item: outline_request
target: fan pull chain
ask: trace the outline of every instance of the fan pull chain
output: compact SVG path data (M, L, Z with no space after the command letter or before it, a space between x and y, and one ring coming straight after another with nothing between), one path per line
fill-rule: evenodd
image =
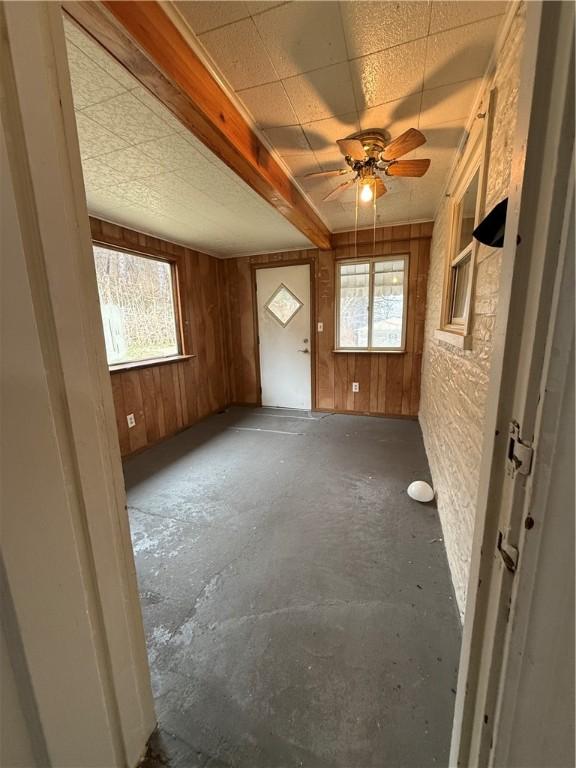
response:
M356 194L355 215L355 219L354 242L354 258L357 258L358 255L357 250L357 243L358 221L359 199L359 189L360 185L358 181L356 183Z
M376 193L376 183L374 183L373 206L373 255L375 255L376 231L376 198L377 200Z

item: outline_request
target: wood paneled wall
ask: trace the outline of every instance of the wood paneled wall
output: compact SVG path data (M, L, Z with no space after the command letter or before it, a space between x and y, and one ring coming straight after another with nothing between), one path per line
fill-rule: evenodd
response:
M226 335L228 325L226 321L227 302L224 292L224 262L211 256L115 225L91 217L92 236L95 241L137 252L168 258L176 262L179 287L184 353L194 356L177 362L111 373L112 384L121 452L123 456L139 451L191 425L202 418L225 407L230 401ZM136 426L129 429L126 417L130 413L135 414Z
M229 388L232 403L257 403L259 399L257 371L257 350L254 321L253 266L295 261L312 258L315 272L315 316L313 320L313 329L320 320L325 330L315 336L315 405L317 409L395 416L416 417L418 412L429 256L433 222L376 229L376 244L373 246L373 231L365 230L358 233L357 257L399 254L409 254L409 276L406 351L402 353L334 353L335 331L335 265L338 260L355 258L354 233L342 233L333 235L333 249L329 251L311 250L268 254L225 261L225 291L228 301L228 332ZM359 393L352 393L352 382L359 382Z

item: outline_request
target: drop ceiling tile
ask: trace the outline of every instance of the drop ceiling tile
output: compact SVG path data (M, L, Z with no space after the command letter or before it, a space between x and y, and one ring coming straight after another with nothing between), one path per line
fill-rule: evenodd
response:
M344 62L295 77L290 78L283 81L287 93L301 123L306 123L338 115L346 114L355 111L356 107L348 63Z
M466 121L470 114L476 96L482 83L480 78L425 90L422 95L422 102L419 127L432 126L457 120L462 120Z
M125 92L123 94L85 109L84 113L89 117L121 138L132 144L136 144L165 136L171 133L171 129L169 125L156 115L130 92Z
M339 168L345 168L347 167L343 156L337 146L334 146L333 148L322 151L317 151L314 153L317 161L319 164L322 170L331 170Z
M180 0L175 5L177 9L192 28L197 35L248 17L249 11L247 4L238 0L225 2L209 0L194 1Z
M295 177L303 176L308 173L319 172L321 169L313 153L311 152L287 156L284 161L288 166Z
M428 3L419 1L387 2L360 2L354 0L340 3L349 56L353 58L364 56L426 36L428 32L430 12Z
M305 124L302 126L310 145L314 151L321 151L335 147L337 139L346 138L351 134L356 133L360 130L360 123L356 112L353 112L339 117L329 118Z
M160 102L158 98L142 86L139 86L131 92L136 99L148 108L158 117L171 128L172 131L177 132L188 131L189 129Z
M72 43L68 42L67 47L69 67L73 93L74 104L76 109L82 109L107 100L124 92L124 87L101 68Z
M430 30L431 34L485 19L505 12L508 2L495 2L491 0L479 0L475 2L445 0L431 2L431 19Z
M422 87L426 49L426 39L421 39L349 62L359 111L401 98L420 91Z
M300 125L294 126L272 127L265 130L264 132L268 139L277 151L282 155L288 156L302 153L310 150L308 143Z
M138 82L128 71L128 70L107 54L101 46L85 34L70 20L64 16L64 27L66 39L78 47L81 51L104 71L120 84L126 90L131 90L138 86Z
M113 150L119 149L129 146L127 142L118 137L87 117L81 112L77 112L76 118L81 157L83 160L89 158L105 154Z
M86 159L82 164L84 181L87 189L96 190L111 187L115 187L125 181L124 175L109 166L99 158Z
M429 89L456 82L479 78L483 76L490 58L497 32L501 22L501 17L496 17L463 27L432 35L428 39L424 88Z
M298 123L298 119L281 82L277 81L238 92L238 96L250 113L259 127L264 128L275 126L283 126L294 125Z
M142 144L137 146L132 146L113 151L105 155L100 156L101 161L111 169L122 175L124 181L141 179L156 175L165 171L166 167L158 158L150 157L145 151L146 144Z
M239 90L253 87L275 81L279 79L252 19L248 18L222 28L208 32L200 36L200 40L235 90Z
M165 168L169 170L175 170L191 166L194 167L203 161L203 156L188 142L180 134L172 134L162 138L140 144L137 148L142 154L148 158L148 162L154 161L157 166Z
M411 127L417 127L419 117L421 97L420 92L397 100L392 101L364 110L360 115L361 130L376 129L386 130L391 138L395 138Z
M264 12L283 4L284 0L246 0L246 6L248 7L249 13L253 15Z
M347 55L341 19L337 2L310 2L302 0L300 2L288 3L255 17L254 21L266 46L279 77L284 78L347 60Z

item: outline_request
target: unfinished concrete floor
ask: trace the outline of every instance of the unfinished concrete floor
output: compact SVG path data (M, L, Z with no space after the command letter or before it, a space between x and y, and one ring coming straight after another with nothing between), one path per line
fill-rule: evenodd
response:
M411 480L430 477L417 422L365 417L237 408L212 418L125 463L131 525L160 731L154 742L152 765L252 768L423 768L447 765L460 639L460 630L436 507L411 501L405 491Z

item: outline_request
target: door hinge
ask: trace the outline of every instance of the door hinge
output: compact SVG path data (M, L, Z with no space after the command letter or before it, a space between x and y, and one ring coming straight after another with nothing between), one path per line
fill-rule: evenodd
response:
M530 474L532 468L533 450L531 443L524 441L520 438L520 427L517 422L511 421L509 428L509 442L507 460L507 473L509 477L514 478L518 473L526 476Z
M498 536L497 548L507 569L513 573L516 571L518 560L518 549L507 542L500 530Z

